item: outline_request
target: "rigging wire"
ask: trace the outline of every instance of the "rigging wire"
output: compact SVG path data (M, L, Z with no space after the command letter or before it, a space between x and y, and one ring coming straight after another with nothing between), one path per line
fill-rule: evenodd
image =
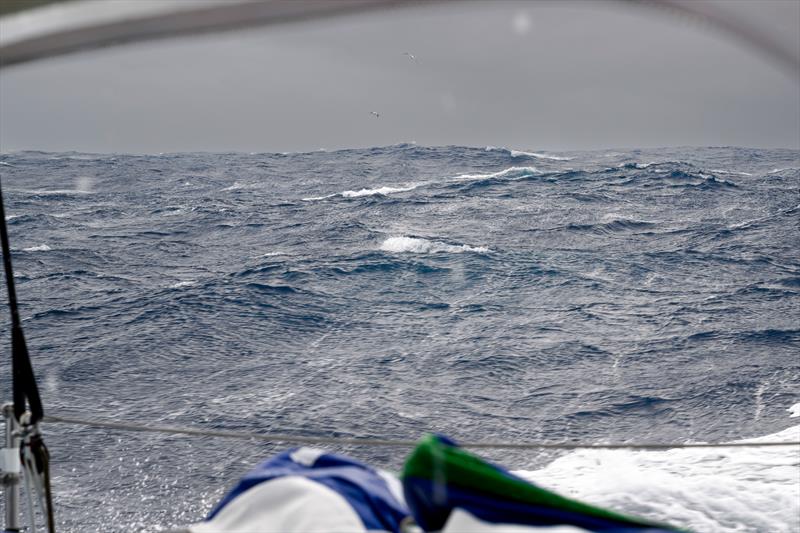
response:
M24 467L24 480L28 492L29 510L34 532L36 527L33 521L30 486L34 485L42 512L46 518L46 525L48 533L55 533L55 524L49 466L49 453L42 437L38 424L44 414L37 383L35 378L20 319L15 288L10 247L5 215L2 186L0 183L0 237L11 319L12 382L13 416L21 428L21 443L19 451ZM16 491L16 481L5 483L7 512L7 522L12 523L8 518L16 510L11 508L11 502L15 500L15 496L10 496L10 491ZM8 419L7 424L13 423Z
M26 409L26 399L29 405L31 413L30 424L35 424L43 417L43 410L35 377L33 371L19 315L11 258L9 240L6 223L2 190L2 186L0 183L0 239L2 246L3 262L8 293L8 300L11 316L13 393L14 411L15 417L19 422Z
M66 424L127 431L224 438L259 441L317 445L321 444L338 445L351 445L373 447L415 447L417 440L400 439L321 437L304 436L279 433L267 433L240 431L191 428L102 420L48 415L44 418L44 422ZM720 443L611 443L607 444L527 442L514 443L502 442L459 442L459 447L475 449L553 449L568 450L591 449L664 450L678 448L739 448L791 446L800 446L800 440L787 442L742 442Z

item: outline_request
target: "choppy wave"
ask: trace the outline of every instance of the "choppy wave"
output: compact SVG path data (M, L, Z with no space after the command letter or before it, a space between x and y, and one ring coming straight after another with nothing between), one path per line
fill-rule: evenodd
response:
M605 215L600 222L588 224L584 224L572 223L566 226L566 229L573 231L580 231L601 232L599 233L643 230L656 227L658 223L652 222L644 221L613 215Z
M102 156L24 152L2 155L4 192L21 304L37 376L42 376L47 411L210 428L284 431L297 434L410 438L435 430L459 440L580 442L733 441L753 435L772 435L797 422L784 409L800 402L797 367L800 278L796 255L797 173L800 151L721 148L570 152L568 163L545 153L452 146L402 145L295 154L178 154ZM232 479L283 445L240 446L232 442L73 430L53 424L46 427L48 443L57 448L56 498L63 531L161 530L200 520ZM792 468L782 456L670 452L567 455L554 463L547 453L487 450L487 459L536 472L535 481L602 504L704 531L781 531L793 525L795 487L784 488ZM340 450L382 468L399 469L405 454L365 448Z

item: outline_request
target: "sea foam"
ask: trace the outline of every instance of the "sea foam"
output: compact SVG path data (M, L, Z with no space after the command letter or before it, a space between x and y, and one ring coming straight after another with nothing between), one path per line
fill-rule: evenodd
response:
M800 486L796 446L755 448L680 448L658 451L584 450L563 456L539 471L519 471L515 473L530 481L569 496L597 505L671 524L688 530L720 533L750 531L792 532L800 530ZM800 426L794 426L775 434L748 440L748 442L800 442ZM793 407L800 411L800 404Z

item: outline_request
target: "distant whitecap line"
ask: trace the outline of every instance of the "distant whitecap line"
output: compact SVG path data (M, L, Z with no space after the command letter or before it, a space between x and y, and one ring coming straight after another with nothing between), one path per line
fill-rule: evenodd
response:
M381 245L380 250L395 253L436 253L440 252L457 253L471 252L480 253L488 253L492 251L489 248L483 247L473 247L465 244L459 245L454 245L436 241L431 241L426 239L401 236L387 238Z
M742 176L752 176L753 174L745 172L737 171L732 171L720 169L710 169L709 172L710 172L718 174L737 175Z
M32 189L19 189L12 192L34 195L40 196L57 195L77 195L92 194L92 191L83 190L77 189L58 189L54 190Z
M573 159L569 157L565 157L555 156L538 153L519 151L515 150L511 150L509 154L513 157L532 157L542 159L552 160L557 161L568 161Z
M488 146L484 149L487 151L493 151L502 152L507 154L514 158L523 157L530 157L549 160L560 161L568 161L573 158L567 157L557 156L540 153L529 152L501 147Z
M661 165L667 163L677 163L675 162L658 162L650 161L652 162L644 163L639 162L631 163L626 163L612 167L605 167L607 171L619 170L628 169L645 169L649 168L653 166ZM657 172L659 170L654 170Z
M645 163L640 162L624 163L610 167L605 167L604 171L630 170L631 169L647 169L651 167L655 167L667 165L692 165L686 161L667 160L665 161L652 161ZM654 172L659 172L659 169L653 169Z
M25 248L23 248L23 251L28 252L48 251L53 250L49 246L45 244L41 244L41 245Z
M799 169L796 167L786 167L784 168L776 168L768 172L768 174L775 174L780 173L786 171L794 171Z
M48 159L53 160L74 160L85 161L102 160L102 157L83 155L67 155L65 156L53 156Z
M317 201L324 200L335 197L354 198L378 195L386 196L392 194L411 191L431 183L425 182L407 184L407 185L399 187L392 187L386 186L370 189L350 190L321 196L301 198L304 201ZM510 176L514 178L523 178L542 173L536 168L531 166L519 167L515 166L500 171L487 173L462 174L443 179L445 182L450 181L477 181L487 179L498 178Z
M338 196L346 198L354 198L378 195L386 196L391 194L410 191L415 189L422 185L421 183L414 183L401 187L391 187L387 186L371 189L349 190L318 197L313 197L303 198L303 201L313 201L322 200Z

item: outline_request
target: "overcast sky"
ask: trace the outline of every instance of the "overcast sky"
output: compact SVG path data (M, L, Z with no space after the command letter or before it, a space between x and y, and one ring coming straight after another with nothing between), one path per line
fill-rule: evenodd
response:
M427 145L503 146L519 149L559 150L688 145L723 145L800 148L800 82L797 72L715 29L650 8L618 2L591 1L582 3L474 2L419 7L207 36L166 40L72 55L4 69L0 75L0 152L23 150L149 153L185 151L280 152L384 145L412 141ZM736 2L735 9L793 46L800 47L800 1Z

